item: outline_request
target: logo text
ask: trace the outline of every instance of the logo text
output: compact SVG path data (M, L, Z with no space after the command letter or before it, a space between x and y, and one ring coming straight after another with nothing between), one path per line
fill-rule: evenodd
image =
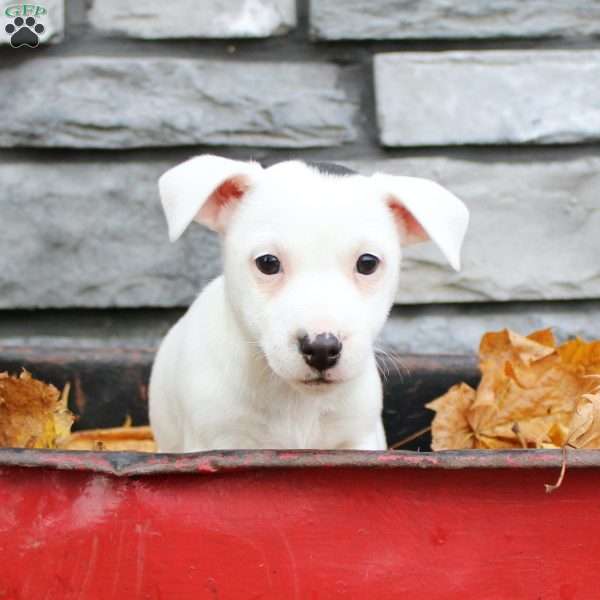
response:
M47 10L43 6L30 4L17 4L8 6L5 10L5 15L9 17L25 17L29 16L38 17L47 14Z

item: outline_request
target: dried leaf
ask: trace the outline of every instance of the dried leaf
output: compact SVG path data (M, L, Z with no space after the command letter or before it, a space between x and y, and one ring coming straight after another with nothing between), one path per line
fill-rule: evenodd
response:
M71 427L74 421L74 416L67 408L69 385L65 386L62 394L53 386L35 379L24 369L19 377L13 377L5 373L0 373L0 447L37 448L58 448L68 450L98 450L155 452L156 447L150 427L132 427L130 416L125 420L124 427L83 431L71 434Z
M578 402L569 427L569 431L566 443L570 446L576 448L581 448L596 449L600 448L600 388L594 393L584 394Z
M455 449L470 449L475 447L474 434L466 417L469 408L472 404L475 397L475 390L463 382L452 387L447 394L426 405L430 409L436 411L436 417L432 424L432 450Z
M69 439L62 447L63 449L76 450L121 451L156 452L156 447L150 427L145 426L141 427L136 427L126 424L125 426L116 428L89 430L73 433Z
M62 394L53 386L34 379L26 370L18 377L11 376L6 373L0 373L0 447L55 448L66 440L69 436L74 417L67 407L68 387Z
M484 334L480 346L480 367L482 375L478 388L467 396L457 393L458 386L453 387L447 394L427 406L437 412L432 425L432 449L483 448L490 449L560 447L571 441L573 427L572 418L576 409L599 384L591 376L600 375L600 342L587 343L577 339L558 347L550 330L546 329L525 336L506 330ZM594 436L590 433L585 436L586 443L599 443ZM591 409L582 406L582 414L589 415ZM600 420L595 413L591 419L597 424Z

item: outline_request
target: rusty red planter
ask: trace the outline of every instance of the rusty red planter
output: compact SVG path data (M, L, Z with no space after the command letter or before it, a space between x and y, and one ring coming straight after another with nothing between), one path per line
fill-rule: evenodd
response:
M406 598L451 599L591 599L599 597L596 568L600 555L599 457L595 451L570 452L564 486L548 496L543 484L555 482L563 459L559 451L451 452L377 452L247 451L176 455L0 450L0 599L253 599L388 599ZM80 389L73 405L89 420L99 398L112 402L99 374L109 378L117 397L129 390L126 405L143 408L143 378L150 355L91 353L74 355L65 350L44 358L34 349L0 349L0 369L25 361L36 376L51 375L58 385L77 374ZM399 422L407 419L416 427L432 417L421 407L435 389L476 375L473 359L403 357L403 374L389 378L386 389L386 426L390 440L404 434Z

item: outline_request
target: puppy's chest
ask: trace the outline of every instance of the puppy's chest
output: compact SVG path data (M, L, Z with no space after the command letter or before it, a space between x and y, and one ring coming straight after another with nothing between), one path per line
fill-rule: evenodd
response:
M274 448L294 448L301 449L331 447L335 446L340 435L340 428L335 425L339 419L335 413L327 408L318 405L312 406L304 402L291 402L268 412L263 421L263 431L270 440Z

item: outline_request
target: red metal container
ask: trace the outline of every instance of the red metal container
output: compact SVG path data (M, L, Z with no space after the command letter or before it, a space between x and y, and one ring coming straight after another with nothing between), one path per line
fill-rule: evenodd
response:
M600 597L596 570L600 557L599 455L593 451L572 451L563 487L548 496L543 484L555 482L562 462L560 451L450 452L214 452L195 455L147 455L143 454L0 450L0 599L284 599L395 599L399 598L458 599L591 599ZM80 384L73 406L83 414L82 421L101 406L137 388L126 406L143 406L143 382L150 354L76 353L38 354L33 349L0 349L0 369L25 364L37 375L60 383L75 378ZM402 433L396 421L419 426L432 418L422 408L423 402L456 380L477 378L473 359L403 357L403 375L389 379L386 389L386 425L390 440ZM108 376L116 368L122 379Z

